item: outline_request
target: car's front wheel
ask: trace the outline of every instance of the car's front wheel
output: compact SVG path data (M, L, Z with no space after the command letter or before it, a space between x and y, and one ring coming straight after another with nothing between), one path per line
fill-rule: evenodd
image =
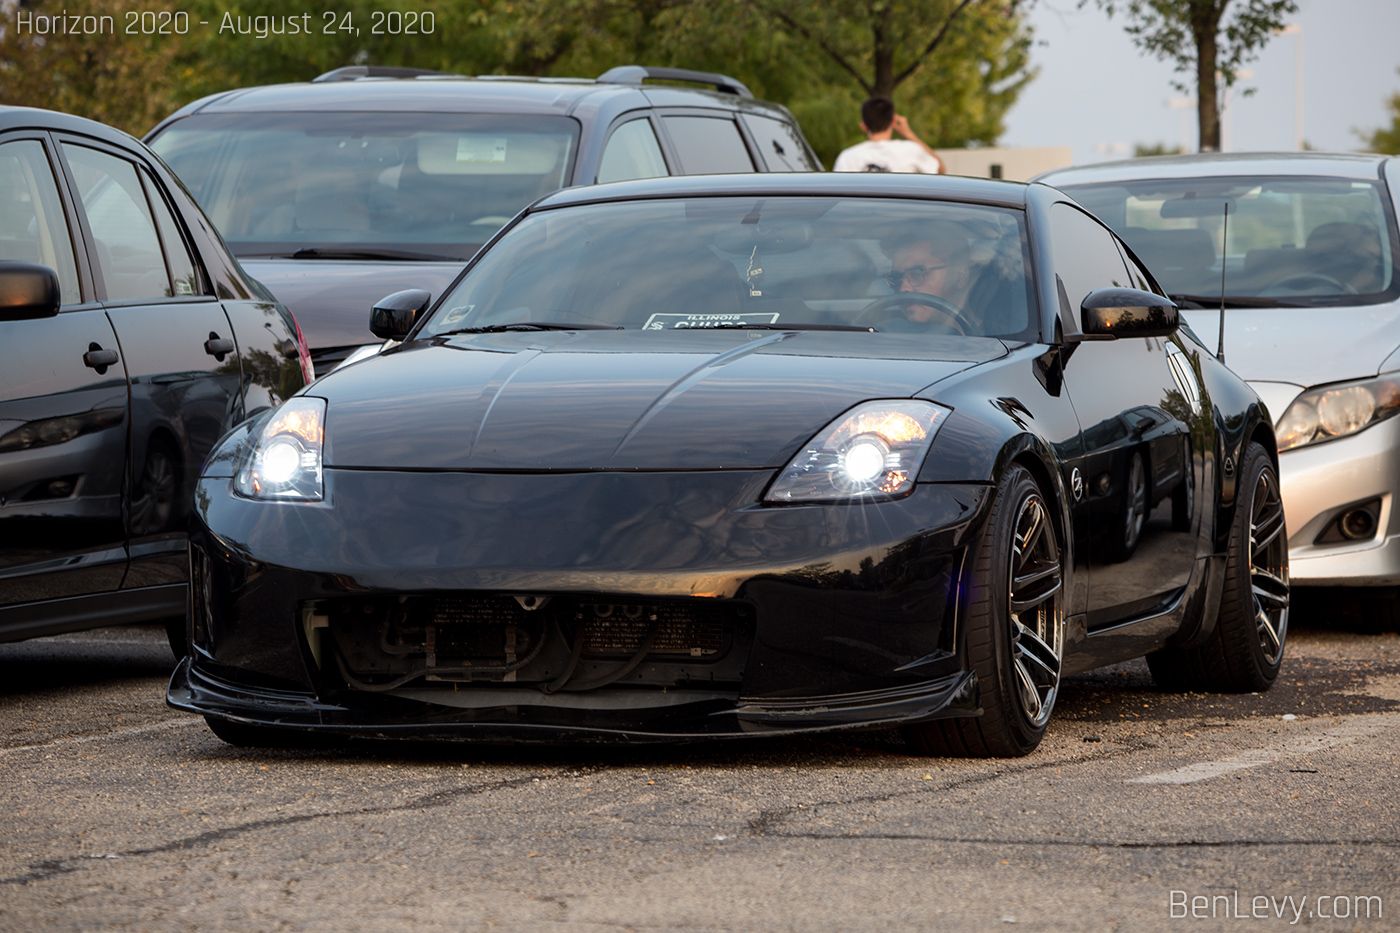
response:
M906 740L921 753L965 757L1018 757L1033 751L1042 739L1057 698L1064 647L1064 549L1052 518L1052 505L1031 473L1020 465L1012 465L1003 478L985 530L972 555L971 589L966 614L966 656L978 678L983 715L977 718L939 720L907 727Z

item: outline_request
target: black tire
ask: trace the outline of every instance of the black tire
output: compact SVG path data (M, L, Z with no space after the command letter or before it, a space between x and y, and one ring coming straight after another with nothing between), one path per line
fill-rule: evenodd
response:
M1107 555L1110 562L1120 562L1128 560L1135 552L1141 540L1147 517L1151 510L1150 494L1147 477L1148 473L1144 453L1135 450L1129 457L1119 504L1119 510L1112 537L1108 542Z
M1203 644L1191 649L1168 648L1148 655L1147 660L1156 683L1169 689L1197 689L1216 692L1255 692L1267 689L1277 678L1286 646L1289 598L1287 534L1277 472L1264 447L1250 442L1241 460L1234 517L1230 530L1225 575L1215 629Z
M1064 643L1064 550L1052 518L1052 504L1028 470L1013 464L1001 480L986 528L970 555L970 589L965 615L965 649L967 662L977 675L983 713L980 717L937 720L905 727L906 741L921 754L963 757L1020 757L1034 750L1042 739L1057 698Z
M228 744L244 748L281 749L308 749L332 747L343 742L341 737L290 729L282 729L232 721L213 716L205 716L206 723L217 737Z

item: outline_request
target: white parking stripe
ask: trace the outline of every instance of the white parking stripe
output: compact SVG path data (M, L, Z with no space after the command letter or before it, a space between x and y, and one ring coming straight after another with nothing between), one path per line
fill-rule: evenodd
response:
M80 736L56 739L45 743L0 749L0 756L31 751L53 750L68 746L121 738L179 727L203 725L203 720L197 717L181 717L123 729Z
M1330 729L1318 735L1309 735L1291 739L1267 748L1250 750L1229 758L1192 764L1170 771L1129 779L1124 783L1145 784L1185 784L1205 780L1235 771L1273 763L1285 758L1302 756L1314 752L1354 743L1363 734L1371 731L1364 722L1353 722L1343 726Z

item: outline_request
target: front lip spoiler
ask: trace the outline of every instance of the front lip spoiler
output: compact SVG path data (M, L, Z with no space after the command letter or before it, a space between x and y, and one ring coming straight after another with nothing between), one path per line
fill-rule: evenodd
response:
M935 680L883 690L831 696L785 699L740 699L736 702L708 700L669 709L669 718L640 720L633 726L511 721L503 716L499 721L460 719L463 710L419 702L410 705L374 703L380 698L367 695L364 706L322 701L311 695L238 685L198 670L187 656L173 671L166 702L175 709L272 729L375 738L424 739L491 743L606 744L669 743L711 739L787 735L887 727L943 718L980 716L979 693L975 672L962 670Z

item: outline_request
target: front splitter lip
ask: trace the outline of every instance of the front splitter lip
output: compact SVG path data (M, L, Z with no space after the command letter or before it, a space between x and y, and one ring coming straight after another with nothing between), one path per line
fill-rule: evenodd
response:
M281 730L376 739L406 739L511 744L639 744L820 733L896 726L935 719L980 716L978 683L974 671L960 671L941 678L895 688L834 696L775 699L740 698L736 701L705 700L688 706L669 707L676 715L638 727L597 726L573 723L511 722L506 719L463 721L460 709L423 703L421 717L399 716L374 708L373 697L356 706L320 700L312 696L236 685L197 669L187 657L175 668L166 700L172 708L235 722Z

